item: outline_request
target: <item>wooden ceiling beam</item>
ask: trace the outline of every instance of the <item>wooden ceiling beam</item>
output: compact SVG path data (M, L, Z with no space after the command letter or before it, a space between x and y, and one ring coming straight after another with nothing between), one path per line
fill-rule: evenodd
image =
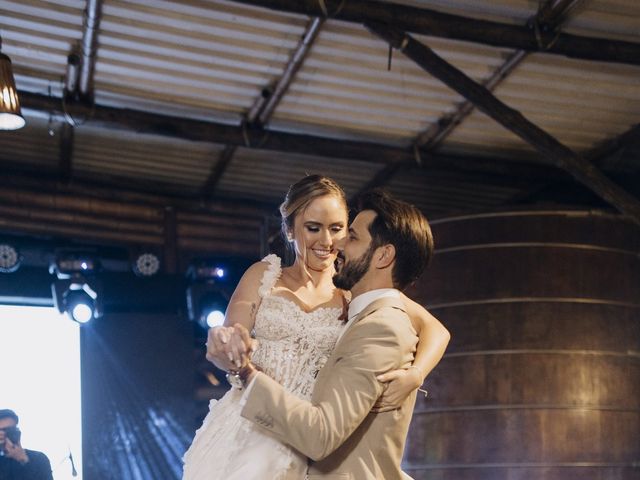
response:
M296 48L293 52L282 74L275 83L272 88L268 89L269 93L258 111L252 109L247 116L247 120L249 124L257 123L260 127L268 124L276 109L283 99L296 75L304 63L310 50L315 42L325 20L317 17L316 17L311 18Z
M428 9L374 0L325 0L321 2L317 0L232 0L241 3L310 16L330 18L362 24L368 22L392 25L400 30L418 34L485 44L497 47L561 55L584 60L612 62L640 65L640 44L616 40L580 36L520 26L444 13Z
M445 115L416 137L415 144L419 147L431 150L436 148L453 132L455 128L463 122L465 118L471 114L475 108L473 103L467 100L458 106L455 112ZM527 25L543 25L547 28L555 31L567 18L568 13L584 0L548 0L538 12L527 21ZM521 49L513 52L493 73L483 84L488 91L494 91L522 62L530 53Z
M541 7L534 18L539 24L554 29L558 26L566 21L571 11L578 7L584 0L548 0Z
M633 221L640 225L640 201L612 181L590 163L582 158L549 134L524 117L520 112L507 106L484 87L450 64L440 57L432 50L401 30L386 25L367 23L367 28L386 42L399 50L430 74L473 103L478 108L503 126L517 135L560 168L564 170L607 202L629 217Z
M597 165L601 165L609 158L626 147L636 143L640 143L640 123L633 126L628 130L622 134L614 138L606 140L596 147L583 156L590 161Z
M622 134L618 136L606 140L582 155L585 160L596 166L600 166L610 157L622 149L640 140L640 124L637 124ZM563 181L563 179L557 178L550 178L535 183L535 185L522 191L515 195L505 202L505 205L522 202L535 197L538 193Z
M414 149L432 151L436 150L449 135L472 113L475 107L472 102L465 100L457 106L455 111L444 115L425 130L416 136L414 142ZM528 20L527 25L544 24L546 28L557 29L567 18L568 13L584 0L548 0L533 17ZM530 54L523 50L515 50L482 84L490 91L494 91L522 62ZM366 189L383 186L389 183L400 169L396 168L392 169L385 167L376 174L356 196Z
M66 103L63 113L62 99L20 90L21 104L24 112L64 121L66 112L76 118L82 118L85 124L113 129L126 129L134 132L178 138L194 141L231 145L262 150L331 157L339 159L364 161L383 165L399 163L416 166L416 153L411 149L364 141L354 141L253 128L183 118L136 110L97 105L90 106L80 103ZM485 173L517 178L543 178L557 172L554 166L489 158L421 152L422 166L429 169ZM157 191L153 188L145 190Z
M69 182L73 172L73 159L74 137L74 127L68 123L65 122L61 124L60 132L59 155L59 168L58 168L60 180L63 182Z
M220 180L232 161L238 146L236 145L226 145L222 152L219 155L217 160L213 165L208 178L201 190L201 195L205 198L211 198L215 195L215 191Z
M21 105L24 110L45 116L53 115L54 119L64 121L65 112L74 118L80 118L87 124L109 128L123 128L140 133L172 137L195 141L201 141L252 148L285 152L369 161L374 163L413 162L413 154L408 150L381 144L360 141L338 140L331 138L269 130L257 127L234 125L171 116L137 110L99 105L90 106L80 103L67 103L64 109L60 98L19 90Z
M433 123L425 130L417 135L413 143L415 149L423 151L435 151L450 134L474 111L475 107L468 99L459 104L454 112L443 115L437 122ZM536 22L543 25L547 28L556 29L567 20L567 14L584 0L548 0L533 17L528 20L527 25L532 25ZM493 91L519 66L530 53L523 50L516 50L510 54L506 60L482 83L489 91ZM388 166L380 170L353 198L355 198L367 189L384 186L389 183L400 169L397 165L394 169Z
M303 64L322 27L324 20L316 17L310 20L297 46L293 52L281 76L274 83L272 87L264 88L245 117L244 121L247 125L263 129L268 123L275 111L287 92L295 76ZM201 192L204 198L209 198L213 196L219 182L231 163L238 147L237 145L227 145L216 162L212 166L211 172Z

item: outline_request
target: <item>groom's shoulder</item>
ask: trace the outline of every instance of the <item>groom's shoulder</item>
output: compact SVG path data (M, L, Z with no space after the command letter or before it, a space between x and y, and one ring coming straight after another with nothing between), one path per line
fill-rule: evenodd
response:
M378 304L367 314L360 319L354 326L356 330L365 331L367 335L371 335L378 334L375 336L402 336L415 334L409 317L405 311L401 302L387 301L383 301Z
M367 319L372 322L385 322L385 320L393 321L410 320L403 302L400 298L390 297L384 297L375 300L364 309L365 313L363 319Z

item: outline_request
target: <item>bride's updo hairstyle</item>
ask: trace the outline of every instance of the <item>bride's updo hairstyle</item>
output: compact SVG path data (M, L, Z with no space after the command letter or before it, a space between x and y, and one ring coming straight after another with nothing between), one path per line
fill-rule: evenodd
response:
M347 202L345 193L342 189L335 181L328 177L314 174L306 176L296 183L291 185L282 203L279 208L282 220L282 233L289 242L296 217L306 209L311 202L317 198L328 196L333 196L339 199L347 209Z

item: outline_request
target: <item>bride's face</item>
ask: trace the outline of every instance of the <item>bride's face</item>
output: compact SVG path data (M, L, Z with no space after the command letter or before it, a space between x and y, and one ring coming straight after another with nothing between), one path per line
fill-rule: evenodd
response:
M322 271L333 267L336 256L336 242L345 237L348 218L346 207L341 199L334 196L328 195L314 199L295 219L293 227L293 241L297 257L304 260L306 267L315 271Z

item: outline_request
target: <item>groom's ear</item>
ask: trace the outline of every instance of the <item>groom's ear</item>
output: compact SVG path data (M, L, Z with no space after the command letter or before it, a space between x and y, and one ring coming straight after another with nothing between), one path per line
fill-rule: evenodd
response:
M379 269L383 269L392 266L396 256L395 246L391 244L387 244L378 248L375 255L376 261L375 266Z

